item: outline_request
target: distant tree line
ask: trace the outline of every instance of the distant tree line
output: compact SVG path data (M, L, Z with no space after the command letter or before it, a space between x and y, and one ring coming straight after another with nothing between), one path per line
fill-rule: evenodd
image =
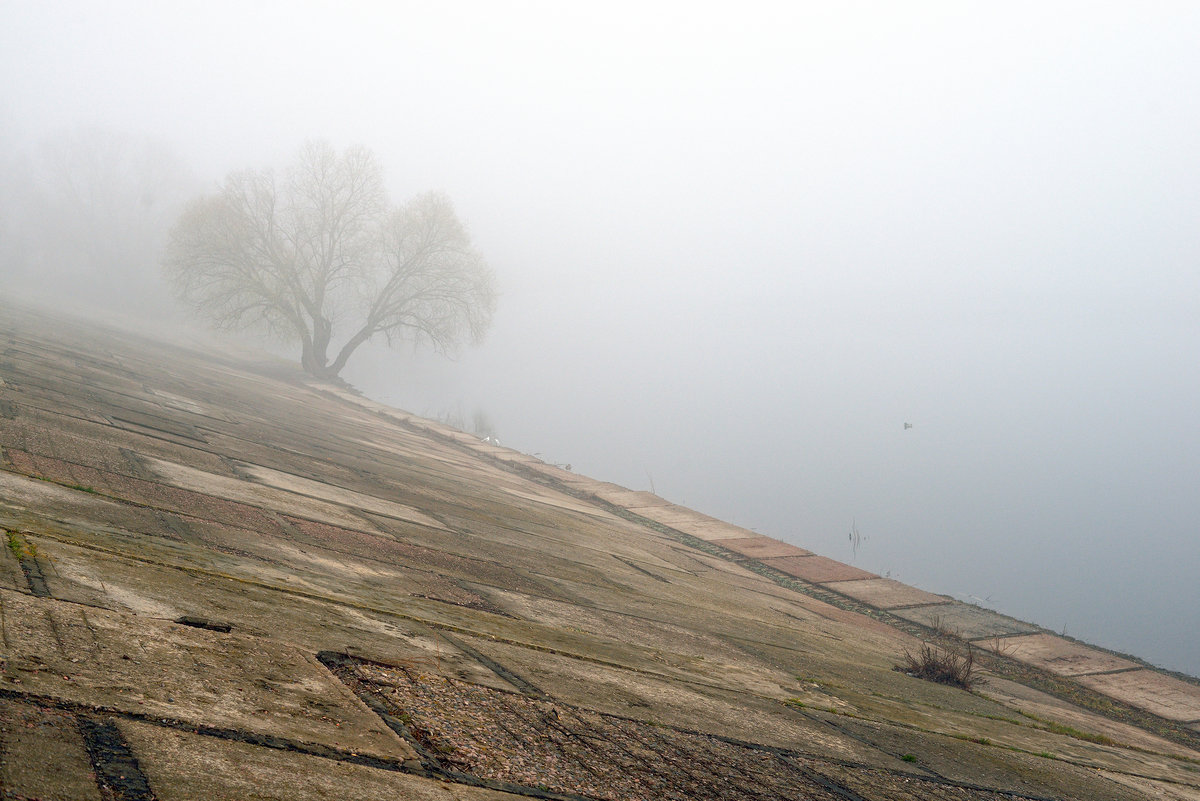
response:
M26 146L11 141L0 143L0 286L59 300L86 301L93 305L146 315L156 309L169 316L170 292L159 276L159 263L167 231L196 185L189 171L166 143L154 139L99 128L77 128L48 135Z

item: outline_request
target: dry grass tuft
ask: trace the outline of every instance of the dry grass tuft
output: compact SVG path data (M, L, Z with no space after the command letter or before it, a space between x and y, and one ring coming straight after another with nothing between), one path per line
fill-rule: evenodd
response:
M962 639L961 629L952 626L946 618L939 614L932 616L929 625L937 636L952 639Z
M979 680L975 664L974 652L969 644L963 653L936 647L924 642L916 655L906 650L904 654L904 664L895 666L896 670L918 678L970 690Z

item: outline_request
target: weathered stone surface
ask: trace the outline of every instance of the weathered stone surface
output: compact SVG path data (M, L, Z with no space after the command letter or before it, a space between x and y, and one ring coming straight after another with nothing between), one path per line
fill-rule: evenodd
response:
M91 775L92 767L76 720L73 715L37 703L0 698L0 788L4 798L27 799L66 799L82 801L101 801L101 795Z
M328 801L345 797L372 801L513 801L523 796L412 776L404 773L311 755L161 728L140 722L122 721L121 730L138 755L139 763L159 801L247 801Z
M710 541L757 536L754 532L705 515L685 507L670 505L652 505L640 507L634 510L638 515L665 525L699 539Z
M402 759L411 757L410 749L374 717L311 656L265 639L218 633L136 615L128 615L9 592L0 592L4 642L9 644L0 678L0 686L72 703L250 732L268 733L296 741Z
M1144 669L1118 673L1082 676L1078 680L1083 684L1137 707L1142 708L1168 719L1191 723L1200 722L1200 685L1187 682L1149 670Z
M860 579L879 578L872 573L823 556L813 555L811 556L790 556L762 559L763 562L785 573L813 583L836 582Z
M1036 632L1037 627L983 608L959 602L935 605L893 610L893 614L931 628L948 632L969 640L1003 637L1010 635Z
M979 742L949 738L877 721L838 718L834 724L840 730L862 739L886 752L915 756L914 765L922 766L949 780L984 786L1005 792L1055 798L1064 801L1094 801L1101 798L1117 801L1140 799L1142 795L1096 775L1094 770L1045 756L1018 752L987 741ZM828 720L834 720L831 716L814 713Z
M1146 797L1168 801L1200 801L1200 791L1188 786L1154 780L1142 777L1110 771L1101 771L1101 775L1112 781L1126 786L1140 792Z
M1191 774L1200 772L1190 767L1187 761L1195 751L1131 724L1089 713L1064 700L1015 682L995 676L989 676L984 694L1001 702L1008 708L1021 711L1032 720L1053 721L1078 731L1090 731L1099 737L1133 748L1131 755L1148 762L1147 755L1153 753L1165 755L1171 758L1176 768L1183 768Z
M812 552L784 542L763 536L711 540L713 543L736 553L760 559L791 556L811 556Z
M605 484L600 487L593 489L592 494L602 500L623 508L635 511L642 508L669 506L670 502L650 492L642 491L634 491L612 484Z
M846 580L830 583L829 588L880 609L892 609L903 607L934 604L939 605L949 603L951 599L921 590L891 579L880 578Z
M984 642L983 646L999 651L1007 656L1045 668L1055 673L1070 676L1129 669L1140 667L1136 663L1052 634L1039 633L1003 638L996 642Z

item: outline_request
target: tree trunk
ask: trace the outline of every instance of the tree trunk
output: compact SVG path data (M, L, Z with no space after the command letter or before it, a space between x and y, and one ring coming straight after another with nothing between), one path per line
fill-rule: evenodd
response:
M344 367L354 350L369 339L375 331L369 324L362 328L348 341L342 347L333 363L329 365L327 369L331 377L339 374Z
M328 348L332 333L332 325L330 321L322 317L315 317L313 323L313 334L311 338L305 336L303 343L301 363L304 370L313 376L325 378L335 374L341 369L331 371L328 365Z

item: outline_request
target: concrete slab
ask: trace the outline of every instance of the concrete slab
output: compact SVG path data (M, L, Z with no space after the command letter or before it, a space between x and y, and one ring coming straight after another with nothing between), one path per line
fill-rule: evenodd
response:
M882 578L870 578L872 579L844 580L827 583L828 588L866 603L879 609L892 609L902 607L937 604L941 605L949 603L951 599L921 590L892 579Z
M641 507L633 511L640 516L663 524L684 533L706 541L745 538L757 536L755 532L717 519L688 508L672 504L664 506L653 506Z
M650 507L657 507L673 505L670 502L650 492L644 491L635 491L616 485L606 484L603 489L594 490L595 495L603 500L626 509L633 510Z
M413 751L372 714L312 656L268 640L214 632L164 621L0 591L1 634L9 652L0 672L0 687L102 708L264 734L387 758L412 759Z
M591 496L597 488L603 486L605 482L599 481L590 477L575 473L569 473L568 476L560 481L567 488L584 496Z
M1110 780L1140 792L1146 797L1160 801L1200 801L1200 790L1190 787L1112 771L1103 770L1099 773Z
M305 652L344 651L386 663L422 665L477 682L489 680L490 671L463 655L418 622L354 606L353 588L362 582L343 567L338 584L343 590L343 604L275 590L266 586L209 573L188 572L33 537L48 559L47 582L55 598L170 620L187 615L230 622L238 634L276 638L279 643L298 647ZM404 590L407 576L398 570L386 583ZM370 592L365 600L387 603L379 592Z
M606 510L585 500L578 499L566 494L533 484L527 484L522 486L512 485L506 488L508 495L534 502L558 508L582 513L594 517L616 522L620 520Z
M73 715L46 706L14 699L0 698L0 792L5 799L68 799L82 801L101 801L101 795L92 776L92 768L81 733Z
M1200 686L1146 669L1118 673L1077 677L1077 681L1109 696L1168 719L1191 723L1200 721Z
M168 484L197 494L278 512L283 512L331 524L353 528L362 528L367 525L365 520L351 511L348 507L251 482L213 474L184 465L150 457L145 462L160 480ZM206 517L197 509L176 509L186 513Z
M637 510L638 514L649 519L671 526L679 523L722 522L714 518L709 517L689 508L673 504L642 507Z
M968 640L1001 637L1016 634L1036 633L1038 627L984 608L960 602L952 603L893 610L893 614L931 628L940 628Z
M511 449L498 445L481 441L477 441L473 443L463 443L474 452L497 458L511 453Z
M1055 799L1059 801L1145 801L1138 793L1115 786L1097 776L1094 769L1009 749L995 744L987 738L977 742L882 722L832 715L814 710L812 716L830 723L844 732L891 754L912 754L916 759L915 765L922 765L950 780L994 788L1002 793ZM863 787L862 792L870 792L870 787Z
M819 555L811 556L793 556L762 559L764 563L792 576L814 583L820 583L872 578L879 578L874 574Z
M201 416L214 417L228 422L228 418L219 412L210 411L206 406L192 399L171 393L160 389L150 388L149 392L166 406L177 411L184 411Z
M243 462L235 462L238 472L265 485L289 492L327 501L350 508L355 508L437 529L446 528L441 522L408 506L396 502L305 478L267 467ZM171 470L169 466L162 468L164 473ZM162 465L157 460L154 466Z
M0 442L6 447L59 458L73 463L117 471L130 471L131 467L124 453L134 450L188 463L195 467L213 472L228 474L228 469L217 455L165 440L146 437L135 437L106 425L102 425L62 414L23 407L18 420L0 420Z
M1015 709L1044 721L1049 721L1081 731L1105 737L1124 748L1132 748L1145 762L1145 755L1152 753L1164 755L1179 767L1200 763L1200 751L1166 739L1131 724L1111 719L1077 706L1067 701L999 676L989 675L984 693L1010 709Z
M36 508L51 508L70 509L80 514L97 514L107 507L113 505L110 501L82 491L67 488L51 482L42 480L6 470L0 470L0 503L15 509Z
M13 548L20 548L19 543L14 546L13 540L4 538L7 532L0 530L0 589L23 591L27 588L27 581L19 559Z
M33 477L65 486L69 491L92 496L99 502L107 501L105 496L152 509L171 511L232 526L271 527L268 500L269 493L283 494L275 490L190 468L180 468L198 476L210 476L214 483L240 484L249 489L244 491L244 497L254 497L251 490L256 487L261 491L252 504L229 500L215 493L189 489L172 484L134 478L127 475L65 462L59 459L20 452L5 452L14 469ZM347 509L293 495L296 501L291 507L322 519L330 516L363 528L367 521L352 515ZM289 508L283 498L277 496L274 501L277 508Z
M205 444L206 440L202 432L195 427L166 417L125 409L121 409L110 414L109 418L114 426L131 432L166 438L172 441Z
M778 540L763 536L710 540L713 544L718 545L736 553L758 559L773 558L792 556L812 556L812 552Z
M982 642L982 646L1016 659L1066 676L1078 676L1093 673L1141 667L1133 662L1048 633L1039 633L1003 638L996 642Z
M745 538L755 536L754 532L734 525L711 519L702 519L695 522L681 522L671 526L679 531L705 541L715 541L727 539Z
M506 452L495 454L495 458L503 462L525 465L540 462L536 457L511 449L506 449Z
M579 481L579 475L555 465L549 464L539 460L535 462L528 462L524 463L526 468L547 477L568 483Z
M394 801L405 798L414 801L512 801L522 796L418 777L391 770L380 769L322 757L255 746L132 721L120 721L120 731L135 752L141 768L159 801L247 801L326 801L339 798L352 798L364 801Z

